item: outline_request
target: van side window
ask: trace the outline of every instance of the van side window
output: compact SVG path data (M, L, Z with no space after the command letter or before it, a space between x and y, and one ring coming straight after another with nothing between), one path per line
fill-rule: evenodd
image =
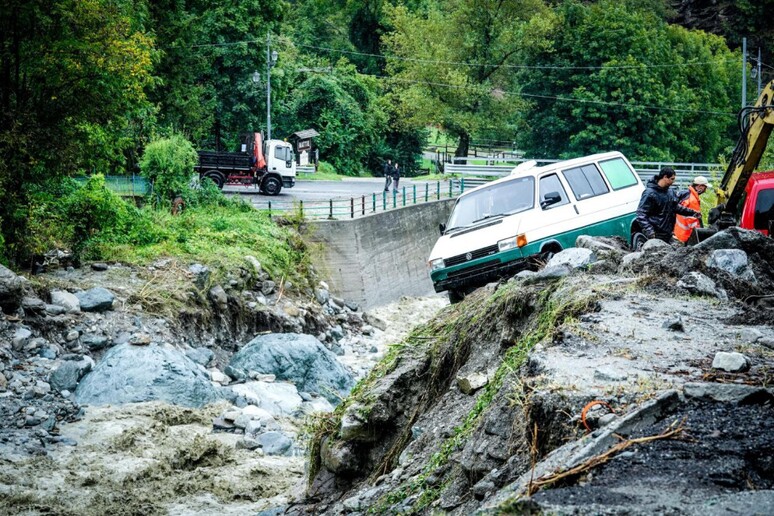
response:
M563 173L569 184L577 200L581 200L603 194L608 192L609 190L596 166L592 164L566 170Z
M539 199L541 207L544 210L567 204L569 200L557 174L552 174L539 179ZM558 194L560 198L559 202L550 200L547 196L549 194Z
M602 170L613 190L619 190L637 184L637 180L630 168L623 159L619 158L600 162L600 166Z

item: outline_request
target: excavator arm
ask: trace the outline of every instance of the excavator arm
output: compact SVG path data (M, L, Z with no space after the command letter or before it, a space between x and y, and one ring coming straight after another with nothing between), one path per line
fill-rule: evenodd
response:
M748 182L758 165L765 150L770 135L774 126L774 81L770 81L762 91L755 105L742 108L739 113L739 123L741 134L727 169L717 191L717 200L720 211L718 224L721 228L733 225L738 216L737 212Z

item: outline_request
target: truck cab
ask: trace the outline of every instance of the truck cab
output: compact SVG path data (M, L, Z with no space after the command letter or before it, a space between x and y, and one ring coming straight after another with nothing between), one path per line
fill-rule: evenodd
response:
M774 223L774 171L767 171L753 174L747 184L744 195L741 201L742 207L740 221L740 227L758 231L765 235L772 236L772 227Z
M296 177L296 165L294 152L291 144L281 140L269 140L267 143L267 150L266 154L267 164L267 174L271 175L276 174L281 178L282 186L286 188L294 187Z

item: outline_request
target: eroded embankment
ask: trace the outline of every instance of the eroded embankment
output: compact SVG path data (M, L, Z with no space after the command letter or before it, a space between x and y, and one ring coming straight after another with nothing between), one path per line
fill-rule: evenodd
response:
M698 249L653 248L637 256L611 253L604 264L559 280L516 280L482 289L415 332L392 351L334 414L320 420L311 453L307 498L290 512L339 513L420 513L438 510L460 514L536 510L646 513L663 510L706 512L708 505L720 510L772 503L772 465L755 457L768 455L774 440L760 431L774 422L771 391L766 389L772 367L773 328L740 324L774 320L758 296L744 304L741 300L768 290L774 277L768 260L774 243L738 232ZM718 250L743 250L750 259L743 277L717 267ZM714 357L720 351L742 353L749 366L733 374L712 366ZM595 408L585 418L595 433L588 434L580 420L581 409L594 399L606 402L616 414ZM710 281L701 291L689 282L698 273ZM573 473L554 478L553 473L569 470ZM646 485L640 493L630 486Z

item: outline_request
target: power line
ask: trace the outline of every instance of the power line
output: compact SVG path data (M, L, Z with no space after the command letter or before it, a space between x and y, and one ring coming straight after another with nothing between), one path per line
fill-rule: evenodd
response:
M735 117L737 113L712 111L696 110L639 104L627 104L615 102L580 99L546 95L533 94L521 92L513 92L505 90L496 90L500 93L508 95L551 100L574 103L591 104L615 107L649 109L647 110L677 112L718 116L730 116ZM472 89L477 87L473 85L456 85L447 83L423 81L396 78L396 77L371 74L359 74L365 76L397 82L444 87L458 89Z
M389 60L427 64L450 65L476 67L498 67L510 69L529 70L608 70L615 69L626 70L648 68L664 68L706 66L722 63L733 63L737 60L716 60L699 62L625 65L595 66L567 66L545 65L512 65L506 64L472 63L461 61L449 61L402 57L398 56L368 53L338 49L329 47L301 44L295 44L296 47L300 47L356 56L368 57ZM262 41L256 39L233 42L221 43L199 44L190 46L189 48L224 47L248 44L262 44Z

